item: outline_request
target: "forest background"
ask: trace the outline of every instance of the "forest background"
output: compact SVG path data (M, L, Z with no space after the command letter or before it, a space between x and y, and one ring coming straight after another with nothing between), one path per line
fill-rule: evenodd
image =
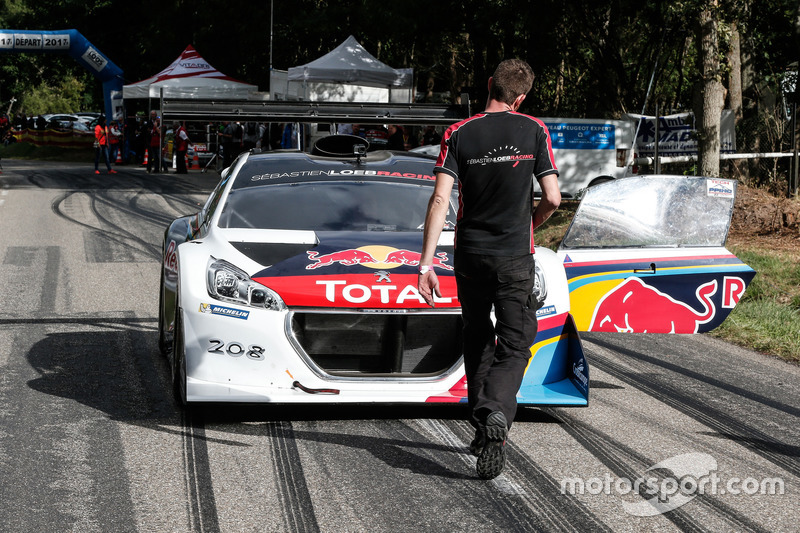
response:
M191 43L216 69L268 91L270 68L283 70L312 61L333 49L351 34L378 59L395 68L413 67L420 98L427 101L442 93L456 99L463 91L482 106L486 96L486 81L501 58L526 58L538 76L523 111L545 116L615 118L626 112L652 111L657 103L663 114L693 109L702 83L716 82L726 107L744 113L766 99L780 100L783 82L796 73L799 54L800 6L796 0L691 0L652 1L610 0L459 0L380 2L376 0L139 0L4 0L0 13L0 28L24 30L76 29L124 71L125 84L143 80L166 67ZM0 104L15 96L28 114L102 109L100 85L67 56L27 54L0 54ZM716 65L711 72L704 72L703 51Z

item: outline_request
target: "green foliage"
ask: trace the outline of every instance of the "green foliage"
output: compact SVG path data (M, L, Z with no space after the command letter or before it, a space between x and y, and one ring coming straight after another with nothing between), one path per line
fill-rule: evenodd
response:
M85 83L72 76L68 76L57 86L52 86L47 83L43 83L28 90L21 99L21 107L30 115L36 115L50 113L68 113L81 110L85 104Z
M692 40L697 11L709 0L675 0L671 2L552 0L460 0L385 2L374 0L308 0L252 2L248 0L142 1L104 0L5 0L0 9L0 23L4 28L41 29L75 28L124 70L126 83L138 81L162 70L190 43L220 71L268 90L270 68L284 70L319 58L352 34L380 60L396 68L412 67L419 94L444 93L452 98L467 90L476 109L482 107L487 95L486 83L500 59L519 56L531 63L537 76L533 89L521 111L552 116L618 117L623 112L641 112L653 74L653 88L648 111L658 102L660 109L690 109L696 68ZM792 41L796 0L720 0L719 16L722 22L736 21L742 32L742 50L750 59L751 79L760 82L770 76L777 78L797 57ZM0 100L39 90L43 86L58 88L69 75L81 80L84 72L71 59L59 56L0 54ZM93 108L101 107L100 83L86 79L86 93Z

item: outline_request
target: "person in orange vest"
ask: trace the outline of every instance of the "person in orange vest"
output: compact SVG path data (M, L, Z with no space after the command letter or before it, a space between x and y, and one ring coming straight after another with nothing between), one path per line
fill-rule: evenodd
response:
M175 149L176 153L176 174L187 174L186 158L189 144L192 144L186 131L185 127L176 121L173 125Z
M100 116L97 124L95 127L95 148L96 152L95 163L95 174L101 174L98 168L100 159L102 153L109 173L112 174L118 173L112 169L109 161L108 142L109 135L104 116Z

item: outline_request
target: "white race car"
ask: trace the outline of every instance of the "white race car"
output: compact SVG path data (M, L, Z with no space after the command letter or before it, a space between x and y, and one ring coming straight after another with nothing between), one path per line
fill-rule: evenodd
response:
M443 294L433 309L426 305L416 289L424 216L434 182L431 157L380 151L366 153L356 137L335 141L336 149L317 153L283 152L241 155L223 176L199 213L174 220L165 233L159 315L159 345L171 362L176 392L182 402L390 402L466 402L466 384L461 350L462 327L452 262L458 196L455 188L435 261ZM520 404L585 406L588 402L589 370L578 336L579 331L694 333L716 328L736 304L755 273L724 248L735 192L735 182L695 177L659 176L622 179L588 189L559 251L535 248L539 330L518 399Z

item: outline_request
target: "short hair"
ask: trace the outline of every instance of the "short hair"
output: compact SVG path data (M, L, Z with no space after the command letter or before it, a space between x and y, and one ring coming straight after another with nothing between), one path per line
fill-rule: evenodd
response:
M511 105L512 105L518 96L528 93L532 86L534 78L534 74L532 69L527 62L517 59L509 59L501 62L497 67L492 77L492 85L490 95L492 99Z

